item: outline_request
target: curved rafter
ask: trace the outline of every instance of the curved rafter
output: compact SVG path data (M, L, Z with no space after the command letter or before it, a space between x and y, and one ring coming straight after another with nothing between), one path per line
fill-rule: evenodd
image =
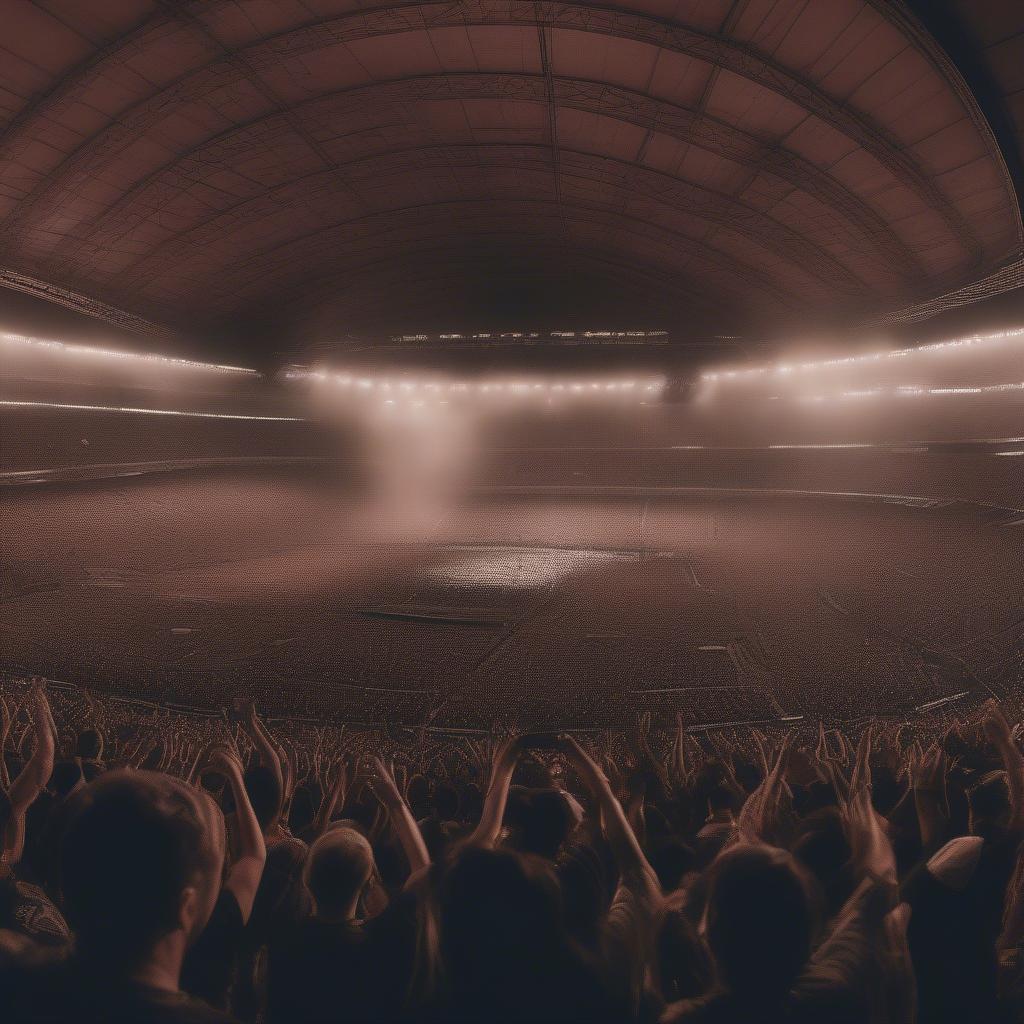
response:
M596 246L587 248L567 240L538 231L535 236L528 234L509 240L515 226L510 222L508 230L503 231L490 224L463 236L464 240L455 251L457 257L464 251L466 240L474 243L477 256L486 251L486 245L499 240L502 244L500 258L503 262L508 255L520 252L547 253L572 252L577 259L587 252L606 265L615 267L616 271L657 283L659 287L686 295L689 301L698 301L702 304L713 305L717 300L706 290L671 274L665 267L635 259L623 260L620 253L607 251ZM292 295L285 288L283 301L303 301L320 286L329 286L333 276L340 269L346 280L380 267L407 260L410 254L430 254L432 258L447 251L445 247L446 235L438 234L414 235L413 242L420 245L417 249L404 246L400 254L357 261L352 265L326 262L317 272L303 278ZM574 223L571 210L567 224Z
M863 117L837 103L810 83L749 48L732 41L684 26L610 8L527 0L478 0L455 4L439 1L381 8L324 19L257 41L240 54L217 50L214 59L195 73L185 75L132 108L125 117L89 139L61 164L61 179L44 179L2 226L15 239L40 202L61 189L61 182L69 174L88 173L89 162L105 159L124 136L144 131L163 115L169 100L179 103L202 97L214 84L223 89L226 77L245 81L285 56L300 56L328 44L444 27L535 25L539 10L545 26L625 38L692 57L747 79L797 103L856 142L942 218L967 251L977 254L977 245L965 221L921 170Z
M596 82L563 78L555 80L555 101L558 106L606 116L662 133L727 159L741 163L754 150L758 165L835 211L865 243L900 273L919 279L921 271L912 253L878 215L849 190L799 156L776 147L768 147L754 137L706 115L638 93ZM541 76L461 74L410 78L352 89L313 98L294 108L295 116L319 120L329 117L344 122L346 113L366 104L425 102L441 99L514 99L520 102L546 103L545 84ZM140 218L130 216L132 203L142 203L147 189L171 173L186 181L238 154L236 146L258 127L268 131L285 115L277 111L241 124L179 155L151 173L80 229L89 237L99 237L105 245L104 228L117 223L122 238L140 222ZM281 194L289 185L268 189L216 214L220 218L255 208L268 193ZM57 275L74 267L74 250L46 268ZM337 165L302 180L314 185L319 177L336 177ZM207 227L208 221L178 234L177 241L186 243L191 231ZM159 208L159 199L144 207L144 218ZM156 257L167 243L155 245L148 258Z
M540 200L535 198L494 200L477 198L448 200L385 211L321 226L299 238L295 238L263 254L265 259L274 253L284 265L298 269L298 273L309 273L321 255L319 249L309 247L310 240L318 240L333 252L338 251L339 237L357 227L362 227L365 236L378 236L392 220L401 228L414 226L416 217L423 211L448 212L476 207L475 221L505 207L523 211L534 207L542 224L549 224L552 212L556 212L554 200ZM632 232L650 246L652 238L663 236L667 252L686 252L689 257L732 276L741 284L761 289L773 295L780 304L791 304L796 298L782 291L758 267L740 265L695 240L610 208L595 207L565 201L569 220L587 210L598 217L588 222L603 229L608 227L605 218L620 221L625 225L620 231ZM260 290L262 278L250 272L243 285L247 290ZM217 282L233 291L240 286L218 275ZM265 273L273 276L275 267L270 267Z
M1007 157L986 115L983 105L972 92L955 62L915 15L909 10L904 0L866 0L875 11L897 27L934 66L941 73L943 78L955 91L975 130L986 142L986 149L995 156L999 175L1006 193L1016 195L1013 176L1007 162ZM1024 246L1024 223L1019 205L1015 208L1014 229L1018 245Z
M735 202L730 197L679 181L637 164L562 147L565 177L594 183L607 192L663 205L666 209L749 237L752 242L775 250L785 261L829 282L841 291L856 293L864 284L827 252L756 209ZM361 168L361 181L378 183L390 174L426 174L460 167L544 171L545 147L507 144L500 146L444 146L380 153L345 165L347 169ZM334 174L326 171L274 190L272 195L253 197L239 222L249 227L259 222L261 206L265 217L275 218L299 198L304 207L331 196L337 185ZM129 263L120 272L125 288L138 287L158 278ZM148 259L158 259L156 266L173 265L177 258L183 258L190 245L181 242L168 253L155 249ZM203 225L203 233L209 238L230 238L229 225L216 219ZM411 155L420 158L414 166L402 162ZM716 249L710 239L704 243ZM258 249L251 254L258 259Z
M640 296L669 293L778 315L801 309L880 312L957 287L1019 254L1024 233L1011 177L982 107L951 60L900 0L860 0L859 25L798 4L759 24L747 6L710 1L692 16L559 0L405 0L364 8L293 5L262 21L245 10L248 0L149 0L148 13L46 80L45 61L8 95L25 98L0 131L0 260L15 272L151 316L189 306L178 322L244 314L261 298L320 303L333 274L358 273L370 290L396 286L385 270L412 245L423 259L452 261L429 272L439 278L472 268L453 254L491 233L496 244L517 253L525 239L553 267L560 243L581 272L630 282ZM920 80L921 125L882 110L885 83L912 93ZM63 22L92 41L87 12L69 11ZM502 256L475 247L483 267L500 268ZM587 246L601 248L606 262L584 264ZM823 28L822 51L814 53L815 29Z
M361 295L390 294L394 286L436 289L438 282L451 281L455 267L455 278L461 281L466 271L483 273L479 258L490 250L487 242L499 237L482 231L482 241L463 247L448 261L436 260L447 251L434 244L408 250L400 255L368 264L346 273L345 287L354 282L358 285L361 275L377 274L383 266L393 277L376 276L374 292L358 286ZM642 268L593 249L576 246L557 239L541 239L530 245L503 245L502 260L506 264L517 259L526 260L539 254L570 258L577 263L614 271L617 280L630 279L638 286L653 278L662 288L689 306L704 310L719 310L716 301L703 290L686 286L655 266ZM340 292L337 280L326 274L305 283L296 294L283 296L285 306L291 304L320 309L326 296ZM430 271L425 271L420 266L410 282L409 277L417 259L430 258ZM523 279L530 280L528 268L524 268Z

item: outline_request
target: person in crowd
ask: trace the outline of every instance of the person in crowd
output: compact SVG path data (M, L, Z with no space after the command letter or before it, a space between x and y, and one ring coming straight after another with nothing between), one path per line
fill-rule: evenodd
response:
M0 1019L18 1022L399 1021L420 1024L565 1021L707 1024L1004 1024L1024 1020L1024 757L1018 707L991 703L963 716L841 728L738 728L699 733L641 716L628 729L586 736L493 735L468 742L435 727L395 732L260 718L248 703L236 714L193 714L17 679L0 682Z
M0 796L0 928L8 932L8 941L16 944L22 939L30 939L41 944L58 946L68 942L70 935L64 919L43 888L35 884L19 870L25 847L29 818L53 773L56 744L56 729L42 679L33 679L24 704L30 721L33 740L32 753L16 778ZM5 701L2 708L2 732L5 741L11 726L10 712Z
M193 1024L231 1019L181 990L181 973L188 949L204 931L217 901L225 858L224 818L210 797L167 774L122 770L105 773L73 795L61 841L61 906L74 936L73 946L59 953L21 949L0 960L0 1000L5 1020L14 1024L58 1021Z
M233 748L222 744L210 752L205 768L207 772L215 772L225 779L231 794L234 809L230 819L234 850L229 869L209 919L184 961L181 986L190 993L203 998L212 1005L226 1009L236 961L245 927L251 915L264 870L266 847L260 821L250 801L239 756Z
M431 860L412 813L398 789L391 770L375 757L370 763L367 782L385 810L408 863L407 891L376 916L371 917L369 891L376 881L375 853L368 839L358 828L338 822L314 842L305 864L304 881L313 905L308 916L271 939L268 984L269 1021L322 1022L344 1019L358 1021L397 1020L408 1006L417 931L417 896L413 888L423 881Z
M940 842L950 834L944 820L943 776L935 770L919 773L915 789L921 813L938 820L921 829L933 838L925 847L926 856L903 881L904 896L913 910L909 934L910 948L921 989L921 1020L951 1022L966 1020L974 1013L979 1020L1000 1020L998 964L991 954L1003 929L1011 880L1017 867L1024 830L1024 759L1004 715L993 702L986 707L981 729L1001 762L998 769L979 768L967 792L969 833Z
M270 937L296 922L305 909L306 901L300 875L308 850L305 842L291 834L287 825L285 811L293 796L295 780L291 759L259 716L253 702L244 702L235 719L252 746L254 758L244 774L244 789L264 839L265 863L250 911L241 921L241 935L232 943L225 942L220 977L217 983L220 1001L225 1000L227 988L232 987L236 1010L244 1017L253 1018L266 998L266 962ZM241 920L232 915L235 929Z

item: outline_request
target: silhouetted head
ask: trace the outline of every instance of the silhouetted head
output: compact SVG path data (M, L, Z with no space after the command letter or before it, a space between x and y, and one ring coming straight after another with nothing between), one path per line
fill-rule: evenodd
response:
M564 793L556 789L530 790L518 789L511 795L506 819L516 831L518 848L525 852L553 860L579 823L581 813L578 806L571 803Z
M441 821L453 821L457 819L460 807L459 791L451 784L444 782L440 782L435 787L433 798L433 805L435 813Z
M460 811L463 821L472 822L478 821L483 811L484 797L480 787L473 782L468 782L461 788L460 799Z
M152 772L159 772L165 756L165 749L162 741L158 741L148 752L139 767L144 770Z
M728 811L736 811L738 802L736 795L730 788L723 783L719 782L708 787L707 792L707 802L709 814L718 815Z
M735 765L734 772L736 779L747 792L752 792L763 781L764 773L759 767L752 762L742 759L738 759Z
M49 786L59 799L65 799L83 779L82 770L74 760L61 760L54 765L49 782Z
M657 875L662 888L666 893L675 890L680 884L686 875L697 868L697 856L694 849L679 839L673 838L663 843L651 852L649 860Z
M418 820L425 818L430 814L430 785L428 779L420 774L413 774L409 780L406 790L406 799L414 817Z
M511 978L530 976L534 968L548 960L548 951L562 939L563 930L559 884L550 866L537 858L525 857L508 850L488 850L470 846L459 851L443 873L438 891L441 950L444 965L457 988L489 987L496 977Z
M75 755L84 759L91 760L96 759L101 755L103 744L101 735L95 728L89 728L78 734Z
M872 803L880 815L888 816L903 795L903 788L897 781L891 770L881 764L873 770L872 785Z
M827 807L816 811L805 818L801 826L801 832L793 846L793 855L811 874L820 884L830 914L837 912L849 894L850 876L849 865L851 850L839 812L835 807Z
M970 819L970 829L973 834L983 835L990 830L1005 824L1010 814L1010 798L1005 771L990 771L980 777L967 791Z
M257 819L264 834L276 824L280 817L283 804L283 793L279 778L275 772L263 765L256 765L247 769L244 774L245 788Z
M517 785L535 789L544 789L552 786L552 778L549 766L531 749L523 752L513 772L513 783Z
M342 918L350 916L374 869L374 857L372 849L364 835L352 828L341 826L333 829L318 839L311 848L306 862L304 878L307 887L315 902L318 915L328 918Z
M788 992L808 957L814 928L812 905L807 885L792 857L784 851L772 847L740 845L733 847L719 857L712 868L705 918L707 940L720 982L732 991L770 1000L779 1000Z
M288 819L288 824L293 834L300 835L313 824L323 795L321 791L311 783L305 782L295 788L290 805Z
M142 771L114 771L79 789L68 801L66 823L61 840L60 874L64 913L75 935L81 954L113 971L129 970L144 962L162 937L180 929L191 942L199 935L211 914L222 880L225 846L224 819L211 798L170 776Z

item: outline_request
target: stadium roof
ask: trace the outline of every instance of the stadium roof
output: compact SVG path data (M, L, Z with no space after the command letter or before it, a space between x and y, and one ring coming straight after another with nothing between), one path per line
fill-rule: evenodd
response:
M185 329L267 320L299 330L458 329L506 306L529 319L613 320L643 327L698 322L720 329L838 315L876 317L971 284L1021 259L1022 231L1018 190L1024 129L1024 5L993 0L922 0L912 6L887 0L625 0L614 5L513 0L360 4L351 0L2 0L4 58L0 64L0 265L6 284L116 319L120 312Z

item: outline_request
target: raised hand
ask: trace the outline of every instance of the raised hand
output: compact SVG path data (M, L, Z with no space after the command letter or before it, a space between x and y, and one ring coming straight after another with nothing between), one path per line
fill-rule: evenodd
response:
M22 770L10 786L7 793L10 809L9 821L0 838L0 852L6 865L15 864L20 857L24 836L25 813L43 789L52 774L57 734L46 695L44 682L37 677L32 682L27 705L35 737L33 750Z
M983 730L987 738L996 748L1003 762L1007 777L1007 783L1010 791L1011 811L1009 826L1013 831L1024 831L1024 754L1017 745L1014 737L1015 731L1011 727L999 705L994 700L986 703L982 723Z
M796 737L794 732L788 732L784 738L773 767L766 773L762 782L746 799L737 817L737 827L739 838L746 842L756 842L775 841L777 832L788 815L788 802L791 795L785 779Z
M406 854L412 876L416 876L430 864L429 855L418 827L396 784L393 769L377 756L370 756L365 767L365 777L370 789L388 812L392 826Z
M611 785L608 776L590 755L573 736L567 734L560 738L568 760L573 766L585 784L592 789L596 787L607 786L611 790Z
M517 762L522 750L522 739L510 734L497 744L494 749L489 782L480 821L467 841L468 843L487 847L494 846L500 833L511 780Z
M872 784L870 761L870 755L872 748L872 729L869 725L862 734L857 748L855 761L850 780L850 799L856 797L863 788L870 792Z
M870 761L872 730L868 727L862 736L857 749L857 757L850 783L848 796L841 801L841 812L851 848L851 860L863 875L894 886L897 879L895 855L888 837L885 824L874 808L872 802L872 783Z
M995 700L989 700L984 706L981 724L986 738L997 747L1013 742L1013 731L1001 708Z
M914 757L909 766L910 779L915 791L925 791L940 792L944 790L946 770L946 754L939 743L933 743L927 752Z
M205 759L204 771L217 772L229 778L236 773L241 776L244 770L242 762L237 750L225 744L221 743L213 746L207 753Z
M378 800L389 810L394 808L402 803L403 799L395 779L393 767L384 763L382 759L376 756L372 756L367 759L364 770L364 780Z

